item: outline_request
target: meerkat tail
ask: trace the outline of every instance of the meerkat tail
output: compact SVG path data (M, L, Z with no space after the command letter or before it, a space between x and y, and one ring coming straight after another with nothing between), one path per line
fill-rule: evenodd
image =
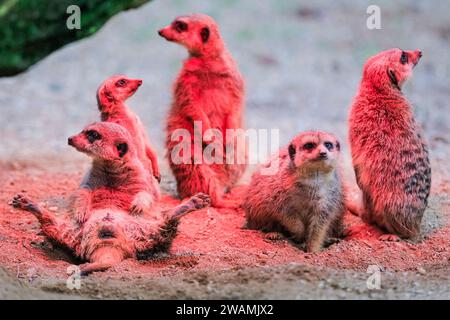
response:
M111 268L115 264L110 263L94 262L93 263L89 263L84 265L80 268L81 272L81 275L84 276L91 274L89 273L105 271Z

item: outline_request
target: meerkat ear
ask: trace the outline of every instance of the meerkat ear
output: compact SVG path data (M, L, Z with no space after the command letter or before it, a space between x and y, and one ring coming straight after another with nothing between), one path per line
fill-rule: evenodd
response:
M336 141L336 148L339 152L340 150L340 142L338 141Z
M387 71L388 76L393 86L399 90L400 90L400 89L397 78L394 72L395 71L393 71L388 68Z
M291 161L294 161L296 152L294 145L291 143L288 148L289 158L290 156Z
M208 40L210 35L210 31L208 27L203 27L205 28L202 28L200 33L203 43L206 43Z
M120 157L122 158L128 151L128 144L126 143L120 143L116 145L116 147L118 151Z
M110 103L114 101L114 97L112 95L105 87L102 87L98 90L97 95L97 101L99 105L104 105L108 103Z

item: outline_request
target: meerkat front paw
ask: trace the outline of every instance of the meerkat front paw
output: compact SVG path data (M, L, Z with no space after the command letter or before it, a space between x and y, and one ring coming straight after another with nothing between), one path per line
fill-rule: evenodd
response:
M76 219L79 224L83 224L89 217L89 206L86 204L78 204L80 205L75 208L75 213Z
M142 214L150 209L153 203L153 199L151 195L147 192L141 191L135 197L131 204L130 211L132 214L137 215Z
M396 235L392 234L383 234L377 238L381 241L393 242L397 242L401 241L400 237Z
M284 236L279 232L269 232L265 234L264 237L266 241L279 241L284 239Z

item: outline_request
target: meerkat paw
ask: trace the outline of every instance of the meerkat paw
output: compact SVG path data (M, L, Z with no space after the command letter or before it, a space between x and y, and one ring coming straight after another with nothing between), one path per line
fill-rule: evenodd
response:
M393 242L397 242L401 241L401 238L399 236L392 234L383 234L378 237L378 240L382 241Z
M270 241L279 241L284 239L284 235L279 232L269 232L264 235L265 240Z
M339 238L333 237L329 237L331 238L327 238L324 243L324 246L327 247L337 243L341 242L341 239Z
M197 210L200 209L210 206L211 202L211 199L209 195L202 193L197 193L189 199L189 201Z
M22 194L17 194L12 200L10 203L14 208L23 210L30 211L30 210L35 211L36 208L37 210L37 206L29 199Z
M75 209L75 213L76 219L79 224L83 224L89 217L89 210L88 205L80 205Z
M131 204L130 211L132 214L137 215L142 214L150 209L153 203L153 200L150 194L146 192L139 192L135 197Z

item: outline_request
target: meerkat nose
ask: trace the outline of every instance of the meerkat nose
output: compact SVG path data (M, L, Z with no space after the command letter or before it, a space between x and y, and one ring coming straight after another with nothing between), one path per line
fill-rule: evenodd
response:
M69 145L73 146L73 139L74 138L70 137L68 139L68 145Z
M422 51L419 50L418 53L418 57L421 58L422 56Z
M158 34L161 36L163 36L163 32L162 29L160 30L158 30Z

